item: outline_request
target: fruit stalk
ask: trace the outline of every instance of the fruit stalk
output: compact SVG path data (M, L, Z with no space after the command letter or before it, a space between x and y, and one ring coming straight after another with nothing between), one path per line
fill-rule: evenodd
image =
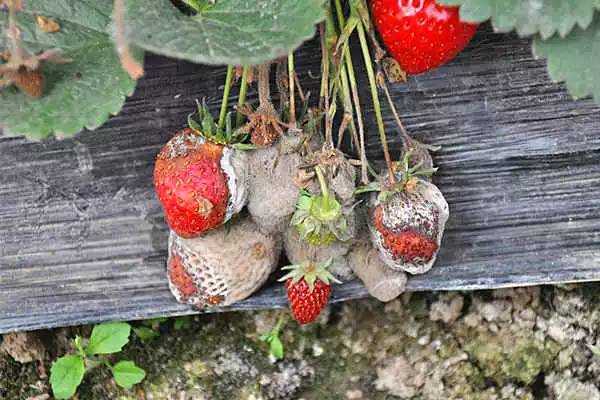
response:
M218 132L222 132L227 112L228 100L230 90L233 76L233 65L228 65L227 70L226 79L221 106L218 123Z
M329 149L333 149L333 142L331 125L331 117L329 107L329 51L327 43L327 38L326 27L324 23L321 23L319 27L320 29L320 33L322 52L322 69L321 92L325 114L325 146Z
M326 183L324 175L320 166L318 165L316 166L315 167L315 171L317 175L321 191L324 198L328 198L329 197L329 193L327 183Z
M390 108L400 131L404 139L405 138L409 137L409 136L400 118L394 103L392 99L384 77L378 80L380 86L383 90L386 96L387 101Z
M368 164L366 156L364 126L361 109L353 63L350 51L347 47L344 52L344 56L349 83L356 112L359 131L360 144L361 180L364 185L369 183L367 168ZM341 30L346 25L340 0L335 0L336 14L338 18L338 22Z
M238 111L244 106L246 98L248 83L247 81L250 68L252 68L247 65L243 67L240 86L240 90L238 98L237 109L238 110L236 119L237 123L236 126L240 126L242 122L243 118L243 114Z
M336 60L337 65L337 69L333 74L333 80L332 89L341 99L344 110L344 115L342 123L338 131L337 148L339 150L343 141L343 137L347 129L350 129L356 150L360 153L360 144L354 122L354 114L350 92L349 84L346 69L346 65L343 58ZM330 10L327 21L328 27L332 32L333 43L332 48L336 48L339 38L333 19L332 11ZM346 53L347 49L346 42L343 48L342 55ZM338 21L341 27L343 23L343 15L341 21L338 15Z
M289 91L290 95L289 106L290 110L289 119L290 127L295 128L296 123L295 100L295 76L294 59L294 55L292 51L288 56L288 69Z
M365 35L364 28L361 21L357 26L358 35L367 71L368 78L370 86L373 103L377 121L380 138L389 175L390 184L393 185L396 183L396 178L393 169L392 161L390 155L385 132L377 88L370 53Z
M8 4L8 27L6 33L7 37L11 43L11 59L20 63L21 63L27 54L22 44L17 26L16 25L16 16L17 6L14 1L9 1Z
M258 89L259 105L261 109L275 109L271 101L270 92L270 81L269 77L270 69L270 63L266 63L258 66Z

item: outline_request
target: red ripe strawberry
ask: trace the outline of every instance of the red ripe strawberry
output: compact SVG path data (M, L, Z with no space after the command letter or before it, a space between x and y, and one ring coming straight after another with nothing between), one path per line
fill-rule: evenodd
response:
M436 4L435 0L372 0L371 4L372 14L377 28L387 48L391 55L405 72L409 74L419 74L433 69L451 60L469 43L477 28L478 24L464 23L460 21L458 7L449 7Z
M285 281L285 285L290 306L291 311L295 319L301 324L306 324L312 322L317 317L328 302L331 291L331 282L341 283L327 270L333 259L330 259L324 263L308 261L301 264L288 266L282 269L291 271L278 281Z
M187 128L177 133L160 151L155 164L154 177L155 190L164 210L168 225L181 237L190 238L221 225L242 208L247 198L246 159L244 154L226 146L212 143L191 129Z

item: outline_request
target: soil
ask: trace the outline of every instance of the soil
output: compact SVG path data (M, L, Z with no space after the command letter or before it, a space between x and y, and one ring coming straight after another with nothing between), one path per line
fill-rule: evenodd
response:
M235 399L373 400L396 399L519 399L600 400L600 357L594 355L589 347L597 344L600 327L600 284L589 284L580 286L540 287L466 293L428 293L406 294L386 304L373 300L354 301L329 307L314 324L303 328L288 320L281 335L286 357L280 361L273 359L259 336L271 329L281 311L277 310L194 316L187 328L175 329L175 318L159 324L160 337L144 343L135 336L122 354L114 355L114 360L125 359L134 361L148 372L146 380L131 391L118 389L105 368L94 369L86 378L79 390L80 400ZM49 370L52 358L67 351L66 339L77 334L89 334L89 326L32 333L34 338L9 338L0 354L0 399L34 399L49 391L45 370ZM20 344L41 342L45 348L31 352ZM6 348L11 343L16 343L15 348Z

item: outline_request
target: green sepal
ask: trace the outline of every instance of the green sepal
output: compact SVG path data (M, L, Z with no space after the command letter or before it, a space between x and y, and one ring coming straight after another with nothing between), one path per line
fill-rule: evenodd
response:
M381 184L378 182L370 182L368 185L362 186L356 189L354 193L356 195L362 194L365 193L376 192L381 191Z
M258 148L249 142L250 135L244 134L235 134L232 119L232 112L227 113L225 119L225 125L224 129L220 129L214 119L206 103L204 98L201 103L197 101L197 111L188 115L188 126L200 135L214 143L223 145L227 145L240 150L249 150Z
M293 285L297 283L302 279L304 279L308 285L311 292L314 288L314 284L318 278L319 279L326 284L330 284L330 282L343 283L336 279L328 270L333 261L333 257L321 262L310 261L306 261L300 264L284 266L282 270L290 271L277 281L282 282L292 279L291 284Z
M333 196L313 195L304 190L301 192L297 202L297 208L290 222L290 226L295 226L301 239L313 245L317 246L328 245L337 239L343 241L348 240L348 224L341 205Z
M413 178L418 177L429 177L436 173L439 168L422 168L422 161L410 167L410 158L413 151L409 151L404 154L403 158L399 161L393 171L398 180L394 186L385 181L388 179L388 175L384 174L380 177L380 181L376 181L372 182L367 185L360 187L355 190L356 195L365 193L376 192L380 192L378 196L378 201L385 203L396 193L404 191L408 182Z

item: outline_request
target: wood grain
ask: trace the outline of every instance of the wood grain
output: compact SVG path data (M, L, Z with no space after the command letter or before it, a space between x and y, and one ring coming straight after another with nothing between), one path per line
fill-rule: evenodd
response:
M443 146L436 156L440 171L435 180L445 194L451 207L451 217L438 264L429 274L409 279L409 290L475 289L600 279L600 109L589 100L572 101L562 85L549 82L543 62L532 59L528 42L511 35L496 35L483 26L470 46L451 64L392 88L393 96L408 129L423 142ZM225 71L150 55L146 58L146 75L121 113L95 132L83 132L72 140L31 142L21 138L0 138L0 332L35 329L112 320L127 320L189 313L193 311L175 302L168 291L165 275L167 231L159 205L154 196L151 181L154 155L172 133L183 126L196 98L204 97L216 109ZM305 88L318 92L319 49L313 40L297 52L298 66ZM280 286L269 286L231 309L248 309L284 306L286 301ZM372 157L381 158L366 77L360 74L369 135L368 150ZM366 297L367 291L356 280L336 287L335 302ZM401 146L395 137L390 146L397 156ZM386 125L393 133L393 122L386 110Z

